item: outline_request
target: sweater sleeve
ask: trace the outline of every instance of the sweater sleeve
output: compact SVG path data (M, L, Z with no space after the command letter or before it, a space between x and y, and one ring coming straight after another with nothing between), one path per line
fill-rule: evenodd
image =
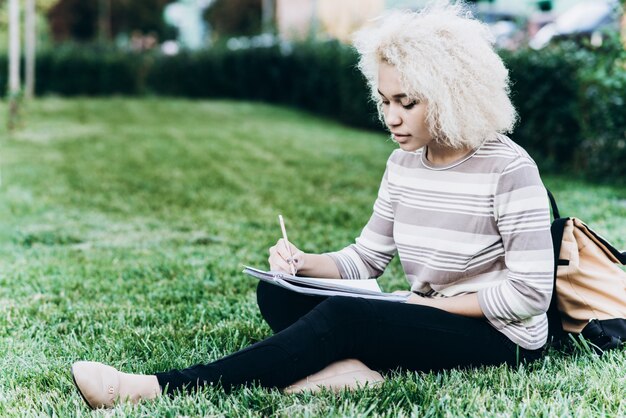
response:
M524 321L532 317L544 314L549 306L553 282L553 255L550 223L549 204L546 191L541 181L536 165L529 158L523 157L513 161L503 170L498 181L494 199L494 215L505 251L505 264L508 271L506 279L493 287L483 289L478 292L479 303L487 319L499 330L511 322Z
M373 207L373 212L368 222L355 242L342 250L336 252L326 253L334 260L343 279L365 279L378 277L382 274L396 252L396 246L393 236L394 213L390 197L388 185L388 174L389 166L387 166L378 192L378 196Z

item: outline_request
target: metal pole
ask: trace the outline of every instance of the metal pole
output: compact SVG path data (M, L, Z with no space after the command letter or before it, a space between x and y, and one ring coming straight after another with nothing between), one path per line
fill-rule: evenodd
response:
M20 23L19 19L20 15L19 4L19 0L9 0L9 94L14 95L18 94L20 89L20 75L19 71L20 59Z
M17 122L19 108L20 78L19 68L20 62L20 24L19 20L20 16L19 4L19 0L9 0L9 81L8 85L9 105L8 130L12 131L15 127Z
M35 72L36 50L36 15L35 0L26 0L25 17L25 98L30 99L34 96L35 88Z

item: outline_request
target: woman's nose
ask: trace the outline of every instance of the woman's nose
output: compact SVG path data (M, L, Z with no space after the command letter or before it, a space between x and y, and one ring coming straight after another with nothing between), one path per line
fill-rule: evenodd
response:
M393 106L390 106L390 107L386 113L385 118L386 122L388 126L397 126L401 124L402 120L398 112L393 109Z

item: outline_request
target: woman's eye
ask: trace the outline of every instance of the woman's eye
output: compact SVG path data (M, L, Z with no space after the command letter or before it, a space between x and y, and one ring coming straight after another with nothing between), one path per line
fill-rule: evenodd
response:
M388 101L384 101L383 99L382 104L385 105L389 105L390 102Z
M417 103L417 101L415 100L407 102L401 102L401 105L406 109L410 109L414 107Z

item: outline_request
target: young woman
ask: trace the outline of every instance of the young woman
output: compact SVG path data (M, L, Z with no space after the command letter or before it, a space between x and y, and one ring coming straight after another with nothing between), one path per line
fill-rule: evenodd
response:
M77 362L71 368L78 389L91 407L109 407L119 400L137 401L179 391L192 391L205 385L220 384L226 389L255 382L267 388L284 388L317 372L309 381L345 372L361 382L381 380L377 371L396 369L423 371L482 365L510 364L538 358L547 339L547 310L552 290L553 258L548 202L536 165L526 152L504 135L514 124L517 116L508 96L508 72L493 48L488 28L466 15L462 5L433 6L420 12L396 12L379 19L374 26L358 32L355 44L361 56L359 66L366 77L381 117L399 148L390 155L371 217L355 243L335 253L305 254L293 245L289 250L281 239L270 251L269 261L271 269L289 271L291 263L302 276L361 279L379 276L397 252L411 287L407 304L343 297L320 298L301 296L261 282L257 291L260 310L275 333L265 340L212 363L151 375L129 375L99 363Z

